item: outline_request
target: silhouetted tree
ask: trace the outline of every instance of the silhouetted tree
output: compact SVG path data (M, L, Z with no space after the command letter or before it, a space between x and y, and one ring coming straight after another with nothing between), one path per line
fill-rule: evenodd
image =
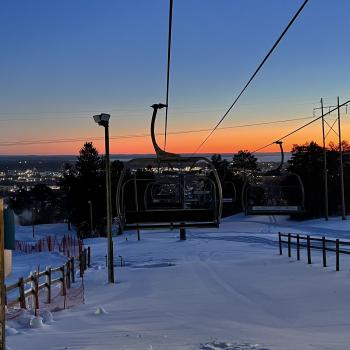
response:
M243 176L244 180L246 178L247 174L251 173L252 171L256 171L258 167L257 164L257 158L250 152L246 150L239 150L238 153L233 156L232 165L233 170L237 173Z
M223 157L219 154L213 154L211 158L211 161L214 166L216 169L221 182L223 182L227 176L228 168L229 164L227 160L222 158Z
M62 180L60 186L65 195L65 199L64 204L66 208L69 220L75 225L80 235L85 237L90 231L90 218L89 201L92 201L93 211L93 222L96 229L103 227L104 220L106 215L105 184L102 168L102 161L96 149L91 142L86 142L80 150L75 166L67 166Z
M86 236L90 234L90 214L89 201L92 201L93 224L97 234L104 235L106 224L106 188L105 159L101 157L96 149L91 142L87 142L81 149L75 165L67 165L60 186L64 194L63 209L66 213L68 220L77 228L78 232L81 236ZM123 163L119 161L113 161L111 164L111 180L112 214L116 216L116 197L117 183L120 175L123 169Z
M292 151L292 156L289 162L288 170L299 175L304 185L305 193L305 197L306 217L320 217L324 215L324 173L323 169L324 165L323 148L313 141L302 145L294 145ZM339 158L338 145L331 143L327 149L328 199L329 197L329 215L339 214L340 210L340 195ZM346 202L348 209L350 204L350 189L346 187L350 179L350 169L349 146L347 142L343 140L344 153L343 157L344 163L344 171L345 193Z

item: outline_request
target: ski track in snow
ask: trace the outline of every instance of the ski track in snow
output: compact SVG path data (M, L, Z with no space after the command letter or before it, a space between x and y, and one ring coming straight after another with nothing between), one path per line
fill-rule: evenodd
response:
M235 343L217 342L213 341L215 342L208 343L201 345L200 350L270 350L258 344L254 344L242 343L241 344Z
M9 329L8 343L11 350L57 349L76 350L148 349L155 350L342 350L349 348L350 338L348 334L350 306L348 299L350 287L350 258L341 256L341 272L334 273L334 258L332 254L328 255L329 268L323 269L319 252L313 253L313 264L307 266L303 250L301 262L277 254L277 232L289 232L343 238L350 238L350 223L333 218L328 222L313 220L302 222L293 222L284 217L246 217L238 215L223 220L220 229L187 230L187 242L179 241L177 231L141 231L141 242L137 241L135 232L130 232L114 238L116 263L120 254L126 260L126 267L116 266L117 284L108 286L105 266L106 240L102 238L86 240L85 244L92 247L92 267L85 274L86 304L76 306L72 309L54 313L54 321L38 329L17 328L19 334ZM24 275L36 266L57 265L64 258L57 253L51 254L45 253L26 255L16 253L14 257L14 271L8 282ZM67 233L63 225L37 226L37 237L41 238L47 234L61 235ZM18 239L31 240L31 229L20 227Z

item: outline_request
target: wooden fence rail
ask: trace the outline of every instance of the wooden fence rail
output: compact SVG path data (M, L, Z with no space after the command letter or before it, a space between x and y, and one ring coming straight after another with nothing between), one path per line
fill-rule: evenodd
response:
M34 308L39 309L40 308L39 301L39 294L40 290L46 289L47 293L46 303L50 304L52 301L52 285L61 284L61 288L60 292L62 296L65 296L67 292L67 288L71 288L72 283L75 283L75 277L76 265L78 265L80 273L80 277L83 277L84 273L91 261L91 251L89 247L82 250L82 251L77 258L72 257L67 260L66 263L61 266L53 268L48 267L43 271L38 271L25 278L21 277L14 283L10 285L5 285L6 295L6 303L7 307L13 307L19 304L20 308L27 308L28 306L27 298L33 296ZM18 289L18 297L11 298L7 295L17 289ZM30 283L30 288L26 289L26 285ZM46 280L42 281L44 276Z
M312 237L308 235L293 234L289 233L288 234L279 232L278 234L279 246L279 254L282 255L283 253L283 245L287 245L288 257L292 257L292 247L296 247L296 252L297 260L300 260L300 252L301 248L306 248L307 256L307 260L308 264L312 264L312 249L322 251L322 256L323 266L327 268L327 252L331 252L335 253L336 263L336 271L340 271L340 254L350 254L350 241L342 241L338 239L329 239L323 236L322 238L318 237ZM284 237L288 240L283 240Z

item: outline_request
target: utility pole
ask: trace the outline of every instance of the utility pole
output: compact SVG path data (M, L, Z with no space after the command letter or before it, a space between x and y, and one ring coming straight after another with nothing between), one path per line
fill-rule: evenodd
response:
M327 162L327 154L326 145L325 134L324 117L323 113L324 114L323 100L321 97L321 110L322 130L323 148L324 170L323 168L324 178L324 195L325 209L324 207L325 213L325 220L328 220L329 216L328 201L328 183Z
M339 95L337 98L337 104L338 110L337 108L338 118L338 129L339 145L339 149L340 169L340 175L341 191L341 195L342 215L342 220L346 220L345 202L344 185L343 163L343 152L342 147L341 128L341 119L340 114L339 99Z

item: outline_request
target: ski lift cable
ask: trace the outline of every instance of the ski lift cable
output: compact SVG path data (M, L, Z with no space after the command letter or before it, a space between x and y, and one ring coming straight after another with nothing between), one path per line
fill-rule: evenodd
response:
M257 149L250 153L255 153L272 145L279 141L281 141L310 125L324 117L331 114L333 112L338 109L338 106L333 109L314 119L307 123L292 131L276 140L264 146ZM347 105L346 104L350 103L350 99L342 104L339 105L339 109L340 108Z
M294 22L302 11L305 6L308 2L308 0L305 0L301 6L289 22L281 34L275 42L267 54L261 62L255 71L249 79L231 105L221 118L219 121L206 137L200 144L195 151L194 154L197 153L208 140L221 124L232 109L236 104L245 91L248 87L269 58L281 41Z
M166 89L166 104L165 119L164 140L164 150L166 149L167 135L168 112L169 93L170 73L171 53L171 47L172 31L172 27L173 7L173 0L170 0L169 9L169 19L168 40L168 49L167 68Z

